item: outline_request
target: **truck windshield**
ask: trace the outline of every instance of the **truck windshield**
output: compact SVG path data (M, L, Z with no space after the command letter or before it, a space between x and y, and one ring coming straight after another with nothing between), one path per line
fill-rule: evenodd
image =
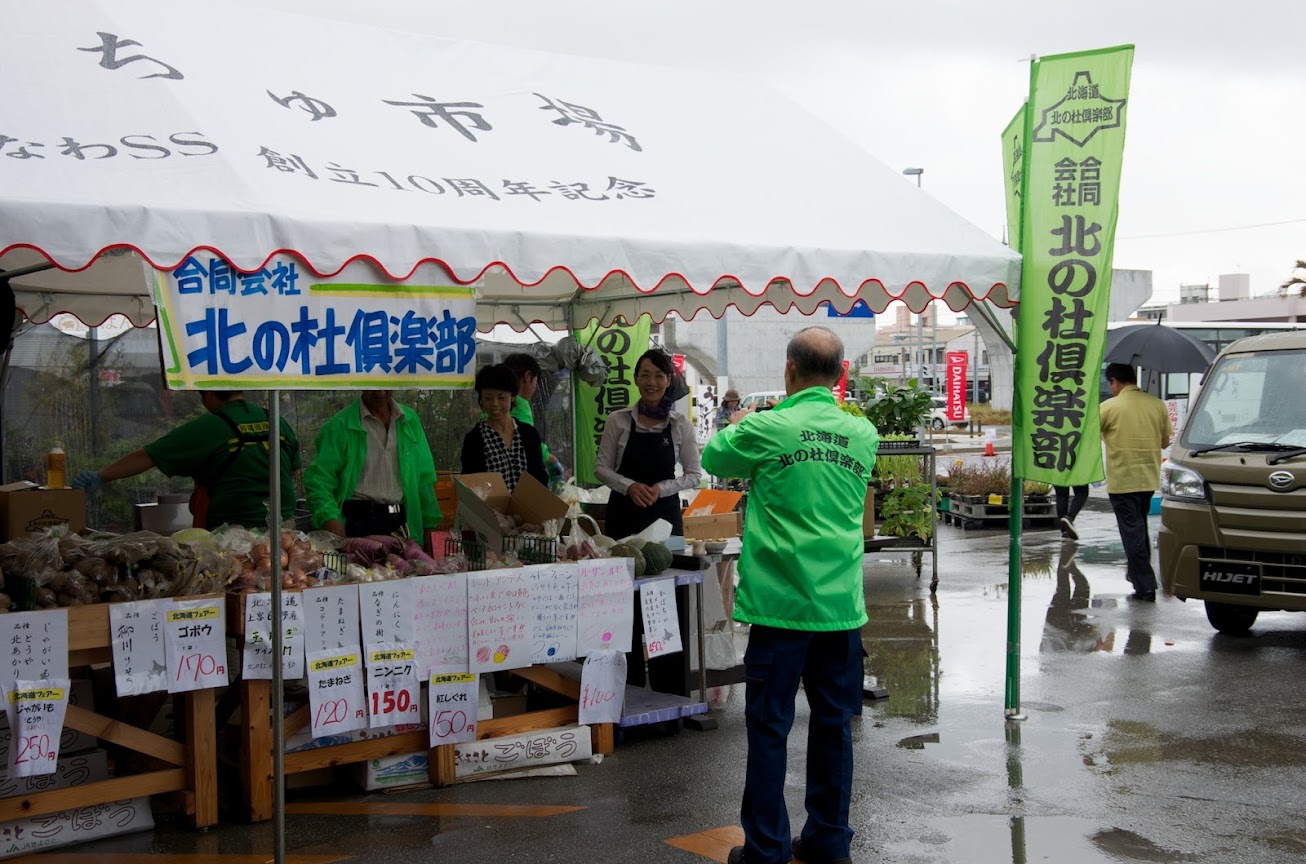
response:
M1182 435L1182 444L1191 450L1223 448L1239 445L1238 450L1267 450L1306 447L1306 400L1303 396L1303 385L1306 380L1306 350L1282 350L1229 355L1219 360L1207 376Z

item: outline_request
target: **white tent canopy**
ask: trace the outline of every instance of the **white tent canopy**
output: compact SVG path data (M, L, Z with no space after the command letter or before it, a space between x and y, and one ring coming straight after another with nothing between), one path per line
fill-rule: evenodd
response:
M641 314L751 312L764 303L810 312L826 300L845 310L859 296L877 311L898 297L918 311L936 297L958 311L980 297L1008 306L1018 278L1018 257L800 108L748 82L685 71L539 53L266 12L115 0L71 0L9 9L0 106L0 270L50 261L59 268L12 279L20 308L36 321L64 311L92 324L115 312L145 324L154 314L138 255L159 268L174 268L196 249L252 272L278 251L293 251L318 274L332 274L361 259L396 280L433 273L480 287L480 324L541 322L556 327Z

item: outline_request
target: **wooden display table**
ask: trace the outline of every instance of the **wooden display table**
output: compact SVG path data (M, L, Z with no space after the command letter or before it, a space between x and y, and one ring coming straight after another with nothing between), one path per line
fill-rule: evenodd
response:
M25 793L0 800L0 822L128 799L166 793L179 793L184 811L192 827L203 828L218 824L215 707L215 690L205 689L175 695L176 704L181 714L177 728L185 730L182 742L159 735L121 719L117 719L73 705L67 705L64 725L140 755L151 768L142 772L45 792ZM108 604L68 608L69 669L113 662ZM159 693L130 698L157 699L155 709L144 723L149 724L166 694ZM191 596L177 600L201 599Z
M268 821L273 816L273 746L271 720L271 684L270 680L239 680L241 738L239 760L242 804L245 817L252 822ZM425 729L284 754L285 775L429 750L429 776L433 785L443 787L455 783L455 744L429 747L429 731ZM477 740L496 739L578 722L578 704L495 719L480 720L477 724ZM511 670L515 675L578 702L581 685L540 666ZM229 595L227 610L228 633L243 647L245 618L242 595ZM590 725L592 752L606 754L613 752L613 724ZM309 727L311 719L308 703L284 717L284 733L287 738Z

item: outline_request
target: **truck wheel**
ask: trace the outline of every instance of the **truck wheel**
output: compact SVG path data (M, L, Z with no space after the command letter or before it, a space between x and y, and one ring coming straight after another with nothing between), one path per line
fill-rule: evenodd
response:
M1222 633L1232 635L1242 635L1248 632L1256 620L1259 610L1253 607L1230 604L1206 600L1205 605L1206 614L1209 622L1215 629Z

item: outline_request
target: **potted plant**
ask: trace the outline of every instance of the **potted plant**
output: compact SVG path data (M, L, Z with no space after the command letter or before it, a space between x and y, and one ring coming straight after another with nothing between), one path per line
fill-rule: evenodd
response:
M915 537L923 544L929 544L933 534L933 509L937 502L932 489L923 483L894 489L886 498L883 509L884 521L881 530L882 535L906 538Z
M872 396L863 408L866 417L874 424L881 435L881 445L883 449L885 440L908 440L915 443L919 442L917 430L924 425L930 413L931 397L929 391L917 386L917 380L913 379L905 386L886 385ZM909 436L905 439L892 438L888 436Z

